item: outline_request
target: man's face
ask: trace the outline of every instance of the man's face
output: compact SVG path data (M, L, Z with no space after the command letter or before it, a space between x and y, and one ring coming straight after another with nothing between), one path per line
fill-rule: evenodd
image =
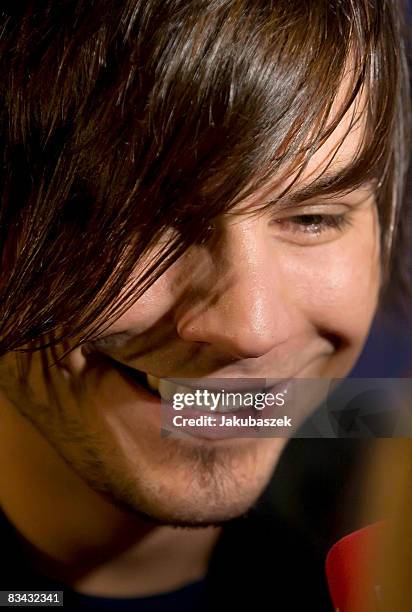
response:
M211 245L193 246L160 277L156 283L91 345L78 347L48 372L60 399L60 409L47 395L47 382L39 353L34 354L28 387L24 389L14 380L15 358L12 354L2 360L9 379L7 395L87 483L116 502L165 522L199 524L221 521L240 514L252 505L267 483L286 440L282 438L239 438L208 440L192 436L179 439L160 437L160 398L128 381L106 356L158 378L341 378L349 372L363 346L376 306L380 277L378 222L373 193L367 186L348 195L310 200L303 205L253 216L247 215L220 219L217 229L220 238ZM297 186L307 184L324 171L347 127L348 117L312 158ZM359 142L359 132L354 129L338 150L328 171L339 169L351 160ZM261 200L261 193L242 203L242 209Z

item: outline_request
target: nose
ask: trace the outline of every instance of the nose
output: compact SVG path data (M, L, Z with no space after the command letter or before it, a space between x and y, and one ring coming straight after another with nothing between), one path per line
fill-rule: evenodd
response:
M197 247L187 255L182 274L186 279L175 321L178 334L186 341L207 343L238 359L253 358L267 354L279 345L286 342L296 331L299 314L293 302L278 251L280 245L275 245L274 239L264 219L239 219L220 228L220 236L213 247Z

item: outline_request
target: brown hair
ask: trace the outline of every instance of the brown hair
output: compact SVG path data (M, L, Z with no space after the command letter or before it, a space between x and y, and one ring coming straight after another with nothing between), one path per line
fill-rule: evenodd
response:
M106 321L122 313L190 245L210 239L214 220L282 170L304 166L312 153L322 144L363 89L367 91L366 132L355 160L338 176L318 179L311 193L345 192L369 180L374 180L382 233L384 270L393 258L409 153L409 87L402 5L395 0L130 0L68 1L29 0L17 3L3 2L0 20L0 129L1 147L0 238L2 268L0 286L0 354L52 337L54 343L77 335L83 341L93 333L104 312ZM161 253L131 286L128 282L137 263L171 229ZM351 85L338 114L330 113L344 75L350 65ZM115 300L127 285L128 289L121 304Z

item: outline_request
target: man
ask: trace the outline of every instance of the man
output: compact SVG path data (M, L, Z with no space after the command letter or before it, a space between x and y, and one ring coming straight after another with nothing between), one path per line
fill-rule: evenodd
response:
M407 76L398 3L223 0L219 2L102 1L77 2L34 2L5 7L2 13L2 95L3 185L0 219L3 269L1 291L1 505L12 542L20 541L16 565L4 581L2 589L64 588L68 605L118 609L123 605L196 609L208 600L209 579L204 579L223 524L248 512L267 485L287 438L212 438L192 433L180 438L161 436L160 394L166 379L257 379L334 378L346 376L363 347L393 255L406 167ZM272 586L243 581L237 595L232 584L226 585L228 601L246 602L244 593L270 592ZM311 593L289 592L291 609L318 591L314 584ZM244 548L244 564L260 567ZM273 608L280 599L273 591Z

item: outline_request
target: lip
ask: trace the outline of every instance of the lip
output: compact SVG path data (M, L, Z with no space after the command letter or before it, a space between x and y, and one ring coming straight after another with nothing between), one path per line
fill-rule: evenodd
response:
M276 378L268 379L264 378L244 379L238 379L230 377L218 378L192 378L188 379L176 378L167 378L163 379L194 390L216 392L236 392L249 393L258 392L267 393L271 392L275 393L287 388L296 377L295 375L287 378ZM110 365L124 375L128 379L133 378L133 384L138 384L144 389L146 393L150 393L155 399L164 402L159 394L152 389L148 390L146 380L139 381L139 378L145 378L146 372L128 366L123 363L112 358L106 358ZM208 385L203 384L205 380L212 380L215 382ZM201 381L201 384L195 384L191 381ZM132 375L137 372L138 375ZM259 385L257 381L261 381ZM245 383L243 385L238 383Z
M266 378L244 378L228 377L215 376L215 377L181 378L168 377L165 379L177 385L181 385L195 390L200 389L198 390L220 391L224 385L226 391L242 392L265 391L269 389L274 383L268 383Z
M175 384L196 390L222 391L222 386L225 386L225 390L246 392L267 391L273 388L277 388L281 384L286 384L291 380L297 377L303 368L299 369L297 373L283 377L267 377L263 376L257 377L249 377L236 375L224 376L217 374L210 376L189 377L179 376L162 375L156 374L135 368L103 351L95 351L95 354L99 356L114 367L130 371L142 376L148 375L160 379L167 380Z

